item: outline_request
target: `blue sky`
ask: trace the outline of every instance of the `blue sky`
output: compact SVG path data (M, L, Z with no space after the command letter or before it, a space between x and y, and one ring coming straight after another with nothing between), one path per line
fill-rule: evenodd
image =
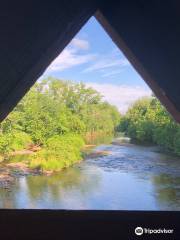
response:
M120 112L124 113L135 100L143 96L148 96L152 93L143 80L134 69L122 53L116 46L108 35L94 17L92 17L57 58L50 65L45 72L43 76L52 76L67 80L72 80L77 82L81 81L94 88L100 92L108 102L117 106Z

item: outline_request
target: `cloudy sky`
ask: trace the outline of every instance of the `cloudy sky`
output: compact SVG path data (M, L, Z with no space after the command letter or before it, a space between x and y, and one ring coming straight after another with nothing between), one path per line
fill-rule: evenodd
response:
M151 95L151 91L131 65L122 53L116 46L93 16L74 38L71 42L57 58L53 61L44 74L44 76L52 76L67 80L72 80L77 82L81 81L94 88L100 92L109 103L117 106L120 112L125 113L129 106L137 99L143 96L147 96Z

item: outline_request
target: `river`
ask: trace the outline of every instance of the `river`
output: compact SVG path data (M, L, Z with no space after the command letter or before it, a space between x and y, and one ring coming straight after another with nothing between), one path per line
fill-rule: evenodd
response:
M14 208L18 209L23 208L46 209L93 209L116 210L180 210L180 159L170 155L159 153L155 147L141 146L131 144L123 145L104 144L95 148L94 151L100 150L109 152L109 155L98 157L88 158L80 163L55 175L49 176L24 176L16 179L16 181L10 189L0 189L0 208Z

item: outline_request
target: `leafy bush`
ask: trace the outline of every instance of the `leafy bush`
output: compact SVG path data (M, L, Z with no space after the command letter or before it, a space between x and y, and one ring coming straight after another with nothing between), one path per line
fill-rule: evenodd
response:
M6 155L12 150L11 147L13 139L11 134L0 134L0 154L2 154Z
M36 168L47 171L47 170L58 171L64 168L68 167L77 162L81 160L82 156L81 155L81 149L84 144L83 140L80 136L76 135L68 134L67 135L57 136L57 135L50 138L47 141L45 149L40 150L34 157L30 163L30 167L32 168Z
M27 133L19 131L15 131L11 134L13 135L13 139L11 145L11 149L14 150L19 150L27 148L32 142L31 138Z
M162 146L166 149L171 151L180 156L180 125L175 122L166 110L154 96L149 98L143 98L136 101L121 120L119 128L122 130L133 139L137 140L141 142L147 142L156 144Z
M0 153L3 154L7 154L11 151L24 149L31 143L32 143L30 136L24 132L18 131L11 131L10 133L2 134L0 136Z
M179 127L174 137L174 148L173 149L176 155L177 154L179 157L180 155L180 129Z
M80 149L84 143L82 139L79 135L83 136L89 133L93 135L98 132L108 133L113 133L120 121L120 115L118 111L115 107L104 101L100 93L82 83L78 83L51 78L47 78L36 83L5 120L0 125L0 154L5 155L11 151L23 149L27 147L31 143L42 147L41 151L37 153L33 159L29 164L33 167L38 167L45 169L61 169L72 164L81 158Z

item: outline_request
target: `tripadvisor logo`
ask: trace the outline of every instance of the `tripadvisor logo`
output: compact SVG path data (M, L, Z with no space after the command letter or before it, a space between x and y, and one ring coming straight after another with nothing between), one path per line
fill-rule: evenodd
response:
M139 235L146 234L172 234L174 230L172 229L164 229L166 228L160 229L162 228L157 229L153 229L138 227L136 227L135 230L135 234L141 236Z
M141 227L136 227L135 230L135 234L138 235L142 235L143 233L143 228Z

